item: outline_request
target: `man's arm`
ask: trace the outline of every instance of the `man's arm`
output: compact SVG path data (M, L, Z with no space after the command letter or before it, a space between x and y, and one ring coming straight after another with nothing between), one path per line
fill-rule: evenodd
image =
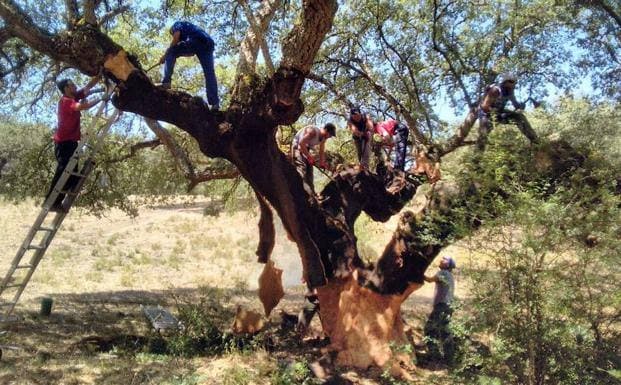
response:
M522 103L518 102L516 98L514 93L512 92L510 96L510 100L512 104L516 110L524 110L525 108L525 103Z
M484 112L488 113L491 111L491 107L496 100L500 95L499 91L498 91L495 87L488 91L484 97L483 101L481 104L481 108Z
M74 111L80 111L89 109L104 99L102 98L95 98L97 99L88 100L74 103L71 107Z
M424 280L427 282L439 282L439 280L437 276L430 276L424 275Z
M182 32L178 31L173 32L173 33L171 42L169 46L162 57L160 59L159 64L163 64L165 61L166 55L168 52L168 50L176 45L180 42L181 33Z
M307 128L298 146L298 147L300 151L309 162L309 163L314 164L314 159L313 157L308 150L308 144L311 139L313 139L316 133L314 132L316 131L311 128Z
M361 133L354 124L350 121L348 121L347 126L348 128L351 132L353 136L359 137L361 134Z
M373 123L372 119L367 116L365 124L366 128L366 134L368 138L371 138L373 131Z
M319 155L320 161L319 163L320 167L325 168L326 168L325 155L325 145L326 141L324 139L320 144L319 151Z

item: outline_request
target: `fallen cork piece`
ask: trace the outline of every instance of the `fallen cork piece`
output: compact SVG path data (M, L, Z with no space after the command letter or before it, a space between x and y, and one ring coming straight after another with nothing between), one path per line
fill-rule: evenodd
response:
M266 317L269 317L270 313L278 304L283 297L284 293L282 282L282 276L283 270L276 268L273 261L269 260L265 265L263 270L259 278L259 289L258 291L259 297L263 305Z
M238 305L235 318L232 325L232 329L233 333L238 334L253 334L258 332L263 329L264 325L264 321L260 313L249 310L244 309Z

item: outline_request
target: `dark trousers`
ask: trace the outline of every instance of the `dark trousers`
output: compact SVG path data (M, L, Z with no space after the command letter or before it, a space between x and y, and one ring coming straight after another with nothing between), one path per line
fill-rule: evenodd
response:
M177 57L197 55L204 74L207 98L208 102L211 107L220 107L218 93L217 82L214 65L214 43L212 39L204 40L190 39L192 40L183 41L168 49L165 59L164 74L163 83L170 83Z
M451 316L453 311L449 305L445 303L437 303L434 307L424 327L424 332L429 358L433 360L441 360L452 361L455 353L455 342L449 325Z
M404 171L405 166L405 162L407 147L407 142L409 131L407 127L404 124L400 123L396 127L394 136L395 148L395 159L394 168L399 170Z
M302 178L305 185L305 190L310 193L314 193L314 182L313 167L309 164L307 160L297 147L293 149L293 161L297 171Z
M359 162L365 169L369 167L370 153L371 148L370 143L369 137L366 135L369 134L365 131L363 136L361 137L352 136L355 146L357 153L357 155Z
M46 195L46 200L52 192L55 186L70 160L78 145L78 141L64 141L66 142L55 143L55 156L57 160L57 167L51 183L50 189ZM78 178L72 175L62 189L62 190L71 189L76 185ZM59 194L58 197L54 203L54 205L60 205L64 199L65 194ZM73 171L78 171L77 163Z
M538 139L536 134L530 125L530 124L526 118L521 112L517 112L505 110L499 113L486 113L479 109L479 136L477 140L477 149L482 150L485 148L488 140L488 136L492 129L492 119L491 115L493 114L495 121L502 124L514 123L522 133L532 143L537 143Z

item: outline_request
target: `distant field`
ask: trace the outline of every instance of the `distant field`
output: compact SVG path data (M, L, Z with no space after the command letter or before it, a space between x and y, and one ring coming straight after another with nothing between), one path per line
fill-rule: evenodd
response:
M142 353L128 355L107 351L86 352L79 348L85 337L95 336L109 338L116 335L148 335L150 331L140 310L140 304L160 304L175 313L177 301L198 302L206 297L220 308L222 328L227 328L237 305L260 310L260 303L256 297L257 279L263 266L256 262L258 212L253 211L223 212L216 217L203 215L203 209L209 203L201 201L192 204L142 208L138 217L133 219L118 211L113 211L100 218L75 210L69 214L28 286L16 311L25 321L8 327L9 333L0 339L0 345L12 345L18 349L4 349L0 367L0 384L272 384L282 361L309 361L313 358L303 356L314 349L303 344L290 351L286 349L271 355L261 351L250 354L235 352L214 357L182 358ZM273 314L272 324L280 323L279 310L296 313L303 304L300 261L296 246L287 239L279 222L273 257L278 267L282 268L287 295ZM3 236L0 240L0 271L3 276L24 236L38 213L38 208L32 200L16 205L0 203ZM396 226L396 217L386 224L376 224L362 217L358 226L361 252L371 259L380 254ZM404 316L417 330L429 311L433 287L426 284L405 303ZM41 318L38 314L40 299L45 296L54 298L54 309L51 318ZM352 383L374 384L376 375L352 372ZM441 381L442 373L420 373L427 383ZM466 262L464 251L454 247L451 253ZM457 290L462 296L464 284Z

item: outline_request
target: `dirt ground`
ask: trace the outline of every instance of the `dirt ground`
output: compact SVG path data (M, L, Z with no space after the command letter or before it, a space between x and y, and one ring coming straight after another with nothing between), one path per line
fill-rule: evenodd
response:
M18 322L2 325L0 371L0 384L244 384L297 383L280 375L283 367L305 366L320 356L321 341L310 338L303 341L276 331L281 328L282 312L297 313L304 304L300 260L295 245L287 240L279 223L273 258L283 273L286 296L273 312L267 328L275 332L270 347L250 350L236 349L206 357L189 357L152 353L147 347L155 335L140 306L161 306L176 314L179 304L208 302L217 312L218 323L223 330L228 328L237 305L258 311L261 306L256 294L257 280L263 266L257 263L254 253L258 239L257 230L258 214L255 210L231 212L225 211L216 216L204 216L204 208L210 204L205 200L164 206L142 208L138 217L131 218L116 210L98 218L77 209L71 211L27 287L14 313L21 318ZM3 236L0 240L0 272L3 276L38 212L34 201L17 204L0 203ZM357 225L362 251L372 258L380 253L396 226L396 218L383 225L363 218ZM430 308L433 286L425 285L407 300L403 309L405 319L418 334ZM360 371L341 368L343 383L360 384L389 383L378 370ZM448 383L445 370L419 370L414 374L417 383L433 384ZM48 317L39 316L41 300L45 296L53 299L52 315ZM469 258L464 251L456 247L445 252L465 261ZM458 273L457 296L466 296L465 285L460 285ZM315 320L312 336L320 332Z

